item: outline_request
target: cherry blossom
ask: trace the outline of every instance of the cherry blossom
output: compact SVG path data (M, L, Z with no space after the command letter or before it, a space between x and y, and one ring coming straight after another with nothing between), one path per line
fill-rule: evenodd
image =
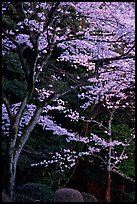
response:
M73 85L63 92L57 92L51 82L57 82L62 79L54 73L51 76L48 87L41 87L40 75L44 70L50 61L49 60L55 47L61 48L62 52L57 60L61 62L64 61L70 62L74 70L84 66L86 71L88 71L87 76L88 80L84 82L88 84L81 85L78 95L79 99L85 100L80 107L85 109L94 103L102 102L109 112L117 111L120 107L124 108L129 106L128 98L125 91L134 84L135 37L135 2L19 2L19 8L22 16L15 23L12 19L11 8L17 5L12 2L2 2L2 9L3 21L2 28L2 52L4 56L6 52L14 52L18 53L21 64L21 68L24 72L27 86L26 93L22 102L15 104L10 104L5 94L3 94L3 101L2 110L3 114L2 119L2 130L9 140L9 159L10 163L9 174L12 178L8 178L11 197L14 198L14 193L16 170L17 162L21 152L29 136L38 123L46 130L52 130L54 134L66 136L66 142L79 142L87 145L87 150L79 153L79 155L87 156L88 154L99 153L102 147L109 149L109 165L111 162L111 149L118 145L126 146L120 141L113 141L111 137L111 131L112 115L110 113L109 127L107 130L108 142L100 136L91 135L87 138L80 137L78 133L74 133L57 125L53 118L48 116L48 110L56 110L64 112L65 115L73 121L77 121L86 119L75 110L70 107L66 109L67 103L60 101L57 107L52 107L51 103L56 99L60 100L62 96L75 88ZM23 51L27 47L36 55L33 63L28 65L23 55ZM35 102L39 105L30 104L30 100L35 92ZM123 153L121 156L116 156L115 163L126 157ZM6 16L11 18L11 25L6 23ZM81 76L77 75L76 80L81 81ZM15 13L19 10L15 8Z

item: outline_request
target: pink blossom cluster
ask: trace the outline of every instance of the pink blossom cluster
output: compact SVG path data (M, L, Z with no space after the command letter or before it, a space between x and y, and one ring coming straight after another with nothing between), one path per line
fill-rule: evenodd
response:
M96 153L99 153L102 149L106 149L111 146L114 150L115 146L119 146L119 145L124 147L129 146L128 142L124 142L116 140L109 142L93 133L92 134L91 132L89 137L82 137L76 133L68 132L67 129L63 128L55 123L52 117L50 117L47 115L41 115L38 124L42 126L44 130L50 130L54 133L52 134L61 135L65 135L67 143L79 142L86 145L87 148L83 151L80 151L75 154L77 152L73 151L64 149L62 153L57 152L55 157L53 154L52 160L46 160L37 164L32 164L32 166L41 165L45 165L45 167L52 163L56 163L60 161L60 165L64 166L65 165L65 168L71 168L75 165L75 161L74 160L79 157L87 156L91 156ZM21 136L23 128L28 124L30 120L33 115L36 108L36 106L32 104L28 105L27 106L26 111L25 111L21 120L19 129L18 136ZM5 135L9 135L9 118L7 112L7 111L4 105L2 105L2 129ZM120 156L116 155L112 157L113 161L113 164L117 164L128 157L124 154ZM20 103L12 105L12 110L15 116L15 114L16 114L20 105ZM43 113L45 113L46 109L50 110L54 110L50 107L52 106L48 106L44 108ZM63 104L64 106L64 101L60 99L59 98L58 104ZM67 157L67 162L71 162L69 164L64 164L63 161L65 162ZM61 171L65 171L62 168ZM72 154L70 155L72 156L68 155L68 154ZM106 134L108 134L107 131ZM60 106L59 109L60 111Z
M54 92L50 90L46 90L45 88L40 89L36 88L35 89L38 94L38 99L39 101L43 101L47 98L51 96L51 94L55 93Z
M121 142L122 141L114 140L110 142L108 142L104 139L100 137L93 133L92 134L91 132L89 137L82 137L77 134L78 135L68 136L66 139L67 142L73 142L71 141L80 142L86 144L89 146L91 146L89 145L93 143L91 142L94 142L94 146L101 146L101 148L106 148L110 146L112 147L120 145L123 146L129 146L129 144Z
M41 115L38 121L38 124L42 126L42 128L46 130L50 130L56 135L64 135L73 136L76 134L72 132L70 132L65 128L63 128L59 125L57 125L53 118L47 115L45 115L49 110L54 109L59 110L61 109L62 111L62 107L60 106L52 107L48 105L49 106L44 107L43 112L44 115ZM21 136L22 135L22 131L25 126L28 125L32 117L33 116L36 109L36 106L32 104L28 104L26 108L26 111L24 112L20 121L20 124L19 129L18 136ZM7 111L7 110L4 104L2 106L2 129L4 134L9 135L9 128L10 124L9 117ZM20 104L21 103L17 103L12 105L12 111L15 116L19 108ZM60 98L59 103L64 103Z
M126 154L122 154L124 155L120 155L119 157L115 156L117 157L111 156L111 158L113 161L114 165L116 165L120 163L122 163L120 162L124 160L129 158L128 157Z
M34 2L22 2L22 9L25 17L22 21L17 24L17 32L13 35L14 32L12 30L12 37L20 44L25 43L32 48L32 43L31 45L30 38L35 44L35 36L38 36L37 42L38 50L42 53L47 53L48 49L52 49L55 44L65 50L59 58L59 60L73 61L76 64L84 65L86 67L90 67L92 70L92 59L101 59L109 57L114 57L119 56L119 54L114 47L117 46L124 44L125 49L129 50L129 47L134 44L135 18L134 3L124 2L112 2L111 4L108 2L60 2L53 17L52 22L45 28L45 24L48 20L48 15L53 6L48 2L43 3L38 1L35 5ZM78 27L76 32L73 35L73 28L68 24L66 24L64 29L61 24L62 23L61 19L63 18L70 19L70 22L74 18L71 13L69 9L73 9L75 13L75 19L77 22ZM22 27L30 31L30 37L28 34L22 33ZM3 5L3 13L9 7L4 4ZM5 39L4 45L8 39ZM15 47L14 43L11 44ZM133 50L130 51L134 54ZM8 30L5 32L9 32Z
M108 108L109 109L117 109L120 107L126 108L125 107L129 106L128 99L127 101L128 95L126 95L126 89L130 88L133 83L134 85L135 81L135 65L133 60L126 59L124 60L119 60L119 62L113 62L108 66L104 66L104 68L99 68L98 75L97 77L93 77L88 80L92 84L90 85L81 87L87 92L83 92L80 94L78 94L78 97L82 99L86 99L87 101L80 107L84 109L85 109L89 107L90 105L94 103L99 103L97 102L102 101L104 106Z
M76 163L78 156L76 152L77 151L72 151L69 149L63 149L58 152L53 153L49 153L49 155L50 159L44 160L38 163L31 164L31 166L38 166L43 165L47 168L48 167L52 164L54 164L58 165L58 169L59 168L61 172L63 172L72 168Z

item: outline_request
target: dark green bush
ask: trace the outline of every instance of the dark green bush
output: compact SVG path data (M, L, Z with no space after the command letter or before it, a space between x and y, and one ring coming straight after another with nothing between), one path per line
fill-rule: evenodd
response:
M135 191L132 192L124 193L120 196L119 202L135 202Z
M98 202L97 198L93 195L94 194L88 193L83 192L81 193L84 199L84 202Z
M22 201L22 199L26 200L24 199L29 199L29 200L33 199L33 203L34 202L38 201L39 202L52 202L53 200L53 192L50 187L45 184L33 183L28 183L23 185L17 189L17 194L22 194L17 196L19 201L19 196ZM31 202L32 202L32 201L28 201ZM22 195L22 198L21 196Z
M25 195L23 194L16 194L15 198L15 202L35 202L33 198Z
M112 202L135 202L135 191L129 192L120 192L115 188L111 190L111 196Z

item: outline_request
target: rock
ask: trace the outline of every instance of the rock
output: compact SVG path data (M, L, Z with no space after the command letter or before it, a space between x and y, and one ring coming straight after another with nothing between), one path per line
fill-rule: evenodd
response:
M56 202L84 202L84 200L82 194L77 190L70 188L60 188L62 189L57 189L59 190L55 191L55 195L54 200Z

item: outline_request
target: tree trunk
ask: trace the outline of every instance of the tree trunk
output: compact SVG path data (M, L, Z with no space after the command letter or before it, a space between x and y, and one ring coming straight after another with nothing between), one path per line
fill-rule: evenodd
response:
M111 162L112 148L111 144L112 140L112 123L114 110L110 111L109 114L108 129L109 141L110 145L108 151L108 160L107 171L106 186L106 192L105 199L106 197L106 202L111 202Z
M15 157L14 155L9 153L8 158L8 165L7 163L8 169L7 182L7 186L5 190L6 190L6 192L10 197L13 202L14 202L15 196L15 186L16 174L17 162L19 157L19 153L18 155L17 152Z
M105 198L106 196L106 202L111 202L111 172L109 171L107 171L107 176L106 189L106 193Z
M26 142L34 128L38 120L42 110L42 107L37 107L37 108L34 114L29 123L24 130L22 136L20 137L17 136L17 131L14 130L19 128L11 129L11 134L13 139L10 140L8 144L7 157L8 155L7 166L8 171L7 180L7 185L5 189L7 194L9 195L13 202L15 198L15 189L16 173L17 163L21 152ZM14 138L13 136L14 134Z
M12 200L13 201L14 201L15 191L15 185L16 171L16 163L15 165L14 161L10 164L9 177L10 177L9 180L9 194Z

